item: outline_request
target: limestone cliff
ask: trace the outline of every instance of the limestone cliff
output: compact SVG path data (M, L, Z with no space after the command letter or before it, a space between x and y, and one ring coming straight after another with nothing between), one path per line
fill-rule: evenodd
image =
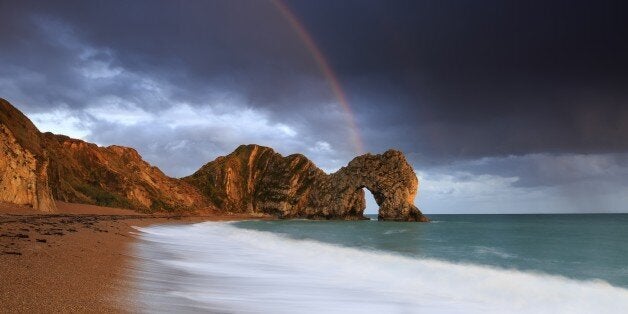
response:
M303 209L313 184L327 175L302 155L291 155L285 158L268 147L253 145L246 146L242 145L229 155L217 159L205 165L192 175L182 179L199 188L204 195L219 208L234 212L262 212L284 217L296 217L301 216L294 213Z
M48 184L48 160L40 142L39 132L29 119L3 99L0 99L0 201L22 205L30 205L43 211L54 211L55 207Z
M347 166L332 174L326 174L304 156L297 154L284 157L267 147L252 145L240 146L232 153L208 163L192 175L182 179L171 178L149 164L132 148L117 146L102 147L66 136L40 132L28 118L4 100L0 98L0 201L32 206L43 211L55 211L55 200L127 208L145 211L170 210L190 210L208 208L230 212L263 213L283 218L346 219L352 220L363 219L365 204L363 187L372 192L379 207L379 220L428 221L413 204L418 188L417 177L401 152L390 150L380 155L367 154L355 158Z
M413 170L401 152L390 150L380 155L365 154L354 159L347 166L332 174L327 175L304 156L298 154L283 157L270 148L253 145L239 146L233 153L206 164L193 175L182 179L195 186L220 208L236 212L261 212L285 218L340 219L363 219L365 204L363 187L372 192L380 208L379 220L414 221L429 221L413 204L418 188L418 180Z
M147 211L203 208L208 205L206 198L199 193L197 189L180 180L168 177L156 167L150 165L132 148L118 146L100 147L96 145L64 136L47 133L42 135L50 160L49 175L52 194L55 199L70 202L136 209Z
M66 136L49 133L40 133L30 120L5 100L0 100L0 201L32 206L43 211L54 211L55 207L53 200L127 208L145 211L204 208L209 205L204 196L195 188L180 180L168 177L157 168L144 161L134 149L118 146L102 147Z

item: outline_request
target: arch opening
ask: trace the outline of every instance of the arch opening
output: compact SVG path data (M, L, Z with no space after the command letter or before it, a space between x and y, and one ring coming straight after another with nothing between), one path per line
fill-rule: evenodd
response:
M379 212L379 206L376 201L374 194L368 189L366 187L362 187L364 194L365 201L366 207L364 211L364 215L372 219L374 214L376 219Z

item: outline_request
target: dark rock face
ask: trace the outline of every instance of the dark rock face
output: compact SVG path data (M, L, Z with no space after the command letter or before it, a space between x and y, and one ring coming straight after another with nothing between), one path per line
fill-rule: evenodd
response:
M239 146L232 154L217 159L205 165L195 173L183 180L197 187L219 208L236 212L258 212L270 214L283 218L337 219L355 220L362 219L365 205L363 187L372 192L380 208L379 220L412 221L429 221L413 204L418 188L418 180L413 170L401 152L390 150L381 155L367 154L356 158L347 165L335 173L327 175L301 154L284 157L269 148L255 145Z

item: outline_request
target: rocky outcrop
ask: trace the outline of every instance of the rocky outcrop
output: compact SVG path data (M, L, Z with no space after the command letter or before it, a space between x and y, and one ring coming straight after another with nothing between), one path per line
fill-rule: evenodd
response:
M192 175L183 179L196 187L212 201L217 207L236 212L265 213L284 218L335 219L363 219L363 212L365 207L364 188L372 192L379 207L379 220L412 221L429 221L413 204L418 188L418 180L413 170L401 152L390 150L380 155L365 154L354 159L347 166L332 174L326 174L305 157L298 154L284 157L269 148L255 145L244 145L239 147L232 153L207 164Z
M8 128L4 125L0 125L0 201L22 205L30 205L37 209L44 211L55 211L55 205L52 199L47 177L48 161L40 158L21 146Z
M182 179L198 188L216 207L233 212L266 213L283 217L300 217L309 196L314 183L319 181L327 175L302 155L291 155L287 157L283 157L269 148L255 145L242 145L229 155L221 157L205 165L192 175Z
M45 211L55 211L54 200L134 209L143 211L211 209L237 213L264 213L283 218L336 219L362 220L365 206L364 187L373 194L379 207L379 220L414 221L428 221L413 204L418 188L417 176L400 151L390 150L380 155L368 154L354 158L347 166L332 174L326 174L303 155L297 154L284 157L269 148L256 145L242 145L230 154L208 163L192 175L182 179L171 178L149 164L132 148L117 146L102 147L66 136L40 132L28 118L4 100L0 99L0 201L30 206Z
M0 99L0 201L22 205L30 205L37 209L44 211L54 211L55 207L48 184L48 160L41 146L39 132L29 119L3 99Z
M378 220L408 221L429 221L414 204L414 200L418 191L418 179L412 168L400 151L389 150L380 155L367 154L354 158L347 166L328 176L318 184L309 198L310 202L307 211L314 213L321 213L325 215L356 215L361 216L365 205L363 187L372 193L379 208ZM343 208L347 214L342 213ZM342 212L334 212L334 209Z

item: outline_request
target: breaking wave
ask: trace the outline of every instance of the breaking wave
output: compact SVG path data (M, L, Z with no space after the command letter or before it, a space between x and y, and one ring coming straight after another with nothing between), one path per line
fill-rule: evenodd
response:
M628 308L628 290L613 286L603 281L581 281L545 274L502 269L478 265L453 263L439 260L414 258L381 251L373 251L344 247L308 240L297 240L266 232L238 228L228 223L207 222L198 224L178 226L171 225L138 228L139 241L133 254L138 258L132 275L136 281L141 310L149 312L276 313L562 313L619 313Z

